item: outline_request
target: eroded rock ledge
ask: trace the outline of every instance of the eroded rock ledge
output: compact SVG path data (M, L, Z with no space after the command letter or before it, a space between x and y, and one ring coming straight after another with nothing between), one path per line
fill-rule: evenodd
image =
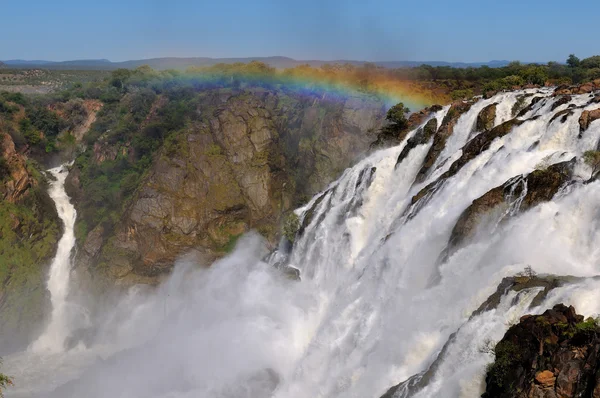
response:
M562 304L558 304L541 315L526 315L521 318L519 323L511 327L494 349L495 361L487 368L486 381L486 390L482 397L487 398L543 398L600 397L600 329L594 319L589 318L585 321L583 316L578 314L572 306L568 307Z

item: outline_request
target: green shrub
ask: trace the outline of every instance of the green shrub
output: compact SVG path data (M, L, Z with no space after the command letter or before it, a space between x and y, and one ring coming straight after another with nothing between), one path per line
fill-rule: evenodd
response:
M299 217L294 212L290 212L286 218L284 222L283 229L283 234L287 239L289 241L293 243L295 240L296 234L300 227Z
M501 341L494 347L494 354L495 360L487 368L487 372L488 382L507 392L511 386L506 384L511 382L506 379L514 365L521 360L521 354L517 345L509 341Z
M206 150L205 153L207 156L218 156L222 155L222 150L220 146L214 143L210 145L209 145Z
M575 327L577 333L585 334L587 335L595 333L598 331L598 327L597 323L595 319L590 317L585 320L585 321L577 323Z

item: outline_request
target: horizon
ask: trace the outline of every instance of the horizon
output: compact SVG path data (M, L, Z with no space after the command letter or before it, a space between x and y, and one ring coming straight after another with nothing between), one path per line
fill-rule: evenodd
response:
M511 62L516 61L526 63L538 63L557 62L564 63L564 60L549 60L533 61L513 59L503 59L497 58L482 60L466 60L450 61L442 59L415 60L401 59L384 59L380 60L358 59L351 58L339 59L313 58L297 58L286 55L246 56L234 56L214 57L199 55L182 55L180 56L159 56L143 58L135 58L121 59L117 60L105 57L52 59L48 59L39 57L23 58L6 58L0 59L0 62L49 62L53 63L70 62L97 61L95 62L105 61L113 63L118 63L162 59L200 59L223 60L231 59L234 60L240 59L249 60L272 59L286 59L301 62L311 62L315 61L322 62L350 62L373 63L384 63L403 62L410 63L429 62L452 63L461 64L459 63L471 64L482 63L505 62Z
M241 1L219 4L182 0L166 5L156 1L128 0L124 2L108 0L100 4L84 4L75 0L62 0L61 7L39 0L25 4L13 2L6 5L4 11L12 17L0 25L0 34L11 39L0 42L0 58L7 60L40 60L51 61L109 59L113 62L159 58L184 58L197 57L218 58L287 57L297 60L318 60L323 61L356 60L363 62L421 62L476 63L488 60L516 60L539 63L564 62L571 52L582 58L594 55L594 24L581 24L576 17L578 8L590 15L600 11L600 3L585 0L575 9L565 11L558 0L541 1L536 0L523 4L514 0L482 6L474 0L464 0L458 3L447 4L441 0L433 0L424 13L421 4L385 0L372 4L346 4L337 0L326 1L308 0L292 7L267 0L259 0L251 5ZM553 37L553 46L547 46L546 37Z

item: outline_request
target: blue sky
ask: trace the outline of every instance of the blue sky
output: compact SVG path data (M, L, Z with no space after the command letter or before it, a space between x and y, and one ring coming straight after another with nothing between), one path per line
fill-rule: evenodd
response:
M415 1L391 0L380 1L328 0L256 0L252 1L224 0L77 0L41 0L15 1L3 0L0 9L0 59L37 59L56 60L106 58L115 61L167 56L241 57L281 55L301 59L349 59L379 61L394 60L486 61L496 59L531 61L564 60L571 51L581 57L600 54L600 28L596 20L600 12L600 0L563 1L551 0L437 0Z

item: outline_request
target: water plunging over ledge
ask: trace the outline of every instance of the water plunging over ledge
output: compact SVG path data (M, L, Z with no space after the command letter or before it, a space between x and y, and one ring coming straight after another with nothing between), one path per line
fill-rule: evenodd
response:
M75 244L74 226L76 218L76 211L67 194L64 187L65 181L68 174L68 163L48 170L54 179L50 184L49 194L55 204L59 216L64 226L64 232L59 241L56 254L51 264L47 286L50 293L52 308L51 316L48 326L41 336L29 347L35 351L43 350L57 352L62 351L64 342L68 333L67 318L67 297L69 289L69 284L71 265L71 252Z

